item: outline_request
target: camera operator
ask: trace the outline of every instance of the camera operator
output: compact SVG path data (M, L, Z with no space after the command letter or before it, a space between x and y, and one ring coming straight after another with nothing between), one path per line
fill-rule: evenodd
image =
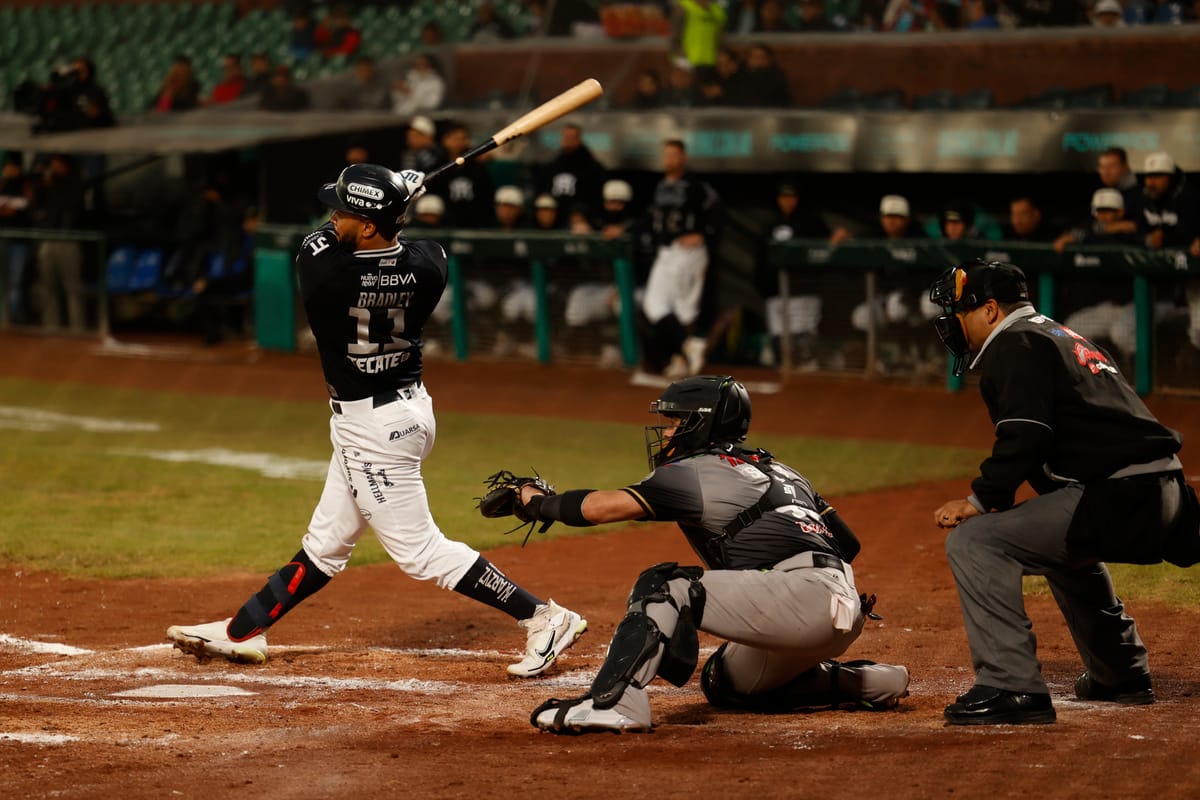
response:
M16 103L18 110L36 114L38 119L33 128L33 133L51 133L114 126L115 120L106 92L95 81L95 66L89 58L78 58L56 68L47 83L39 86L27 81L16 89Z

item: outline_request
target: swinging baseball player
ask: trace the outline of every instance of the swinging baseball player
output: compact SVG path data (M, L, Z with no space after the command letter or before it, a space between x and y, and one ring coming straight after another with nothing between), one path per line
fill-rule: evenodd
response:
M445 536L431 516L420 467L433 447L436 427L431 396L422 379L422 329L447 285L447 256L433 241L407 241L400 233L407 205L423 191L424 173L408 170L398 173L377 165L357 164L344 169L335 183L326 184L317 195L333 211L330 221L304 238L296 262L302 297L317 345L330 399L330 430L333 452L322 496L297 553L228 619L197 625L169 627L166 635L179 649L203 659L218 655L234 662L263 663L267 660L266 630L345 568L357 541L370 526L389 555L405 573L416 580L429 580L514 617L527 634L524 657L507 668L510 674L526 678L544 672L588 627L581 615L533 595L472 548Z

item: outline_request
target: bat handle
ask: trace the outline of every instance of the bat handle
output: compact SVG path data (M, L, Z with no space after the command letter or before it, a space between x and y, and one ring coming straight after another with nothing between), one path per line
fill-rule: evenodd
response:
M426 174L425 179L425 183L427 183L437 176L454 166L462 166L468 161L495 149L498 145L494 138L464 153L451 161Z

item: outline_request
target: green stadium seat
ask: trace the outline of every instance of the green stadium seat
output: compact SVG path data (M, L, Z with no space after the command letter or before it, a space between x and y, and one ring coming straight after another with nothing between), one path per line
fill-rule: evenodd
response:
M1182 90L1170 92L1168 96L1168 106L1174 108L1200 108L1200 84L1194 85Z
M1067 108L1069 92L1063 87L1049 87L1041 92L1027 96L1025 100L1016 107L1021 108L1053 110L1062 110Z
M1170 91L1167 86L1159 84L1145 86L1140 89L1127 91L1122 94L1121 105L1134 108L1159 108L1168 105Z
M994 95L991 89L985 88L977 88L966 93L960 98L959 105L962 110L986 110L994 107Z
M857 108L861 102L862 98L862 94L858 89L851 87L846 87L835 92L827 96L821 100L819 106L824 109L839 110L845 110Z
M905 96L902 90L896 89L889 89L862 95L858 105L862 110L879 111L885 111L904 110L905 106Z
M959 108L959 98L950 89L936 89L928 94L914 97L913 102L913 108L917 110L954 110Z

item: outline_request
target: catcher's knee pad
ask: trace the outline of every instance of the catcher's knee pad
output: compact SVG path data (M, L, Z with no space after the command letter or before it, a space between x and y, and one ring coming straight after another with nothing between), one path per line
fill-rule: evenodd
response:
M247 638L256 635L267 628L302 600L325 586L331 579L312 562L305 551L301 550L293 559L271 576L261 590L249 599L238 612L229 627L230 634L238 639Z
M657 674L677 686L683 686L694 672L698 657L698 639L696 627L703 611L704 589L698 580L703 570L695 567L680 567L676 562L664 562L644 571L638 578L629 597L627 614L618 626L610 645L607 658L594 679L590 692L595 707L603 709L615 705L629 685L641 686L635 682L635 675L645 663L658 654L660 645L665 645ZM647 605L668 603L680 614L673 635L664 637L658 625L646 612ZM666 584L677 577L689 580L688 604L680 608L670 594Z

